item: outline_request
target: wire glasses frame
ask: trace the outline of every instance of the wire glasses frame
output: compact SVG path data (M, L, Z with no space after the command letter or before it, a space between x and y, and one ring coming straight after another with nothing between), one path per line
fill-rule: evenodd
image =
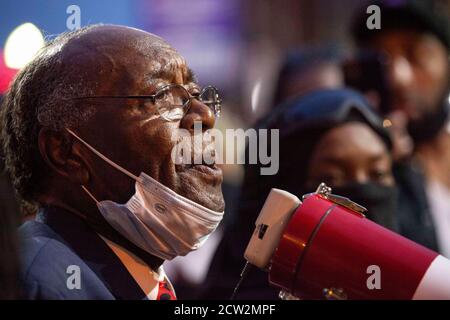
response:
M192 99L197 99L201 102L209 107L213 112L216 118L220 117L222 106L222 101L218 89L213 86L208 86L202 89L200 93L192 95L184 86L177 84L170 84L164 86L151 95L130 95L108 96L93 96L77 97L72 99L95 99L99 98L116 99L149 99L157 108L157 110L161 117L168 121L180 120L189 110Z

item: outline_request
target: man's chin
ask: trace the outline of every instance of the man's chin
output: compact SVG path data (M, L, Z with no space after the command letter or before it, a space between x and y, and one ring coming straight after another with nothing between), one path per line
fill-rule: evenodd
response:
M223 196L221 190L220 190L219 194L213 195L209 195L204 199L200 198L196 199L190 199L211 210L218 212L223 212L225 208L225 204Z
M201 168L202 166L195 166L198 168L190 168L181 170L177 172L179 179L179 187L177 193L211 210L219 212L224 212L225 204L222 192L221 185L223 178L221 168L214 168L212 172L209 168Z

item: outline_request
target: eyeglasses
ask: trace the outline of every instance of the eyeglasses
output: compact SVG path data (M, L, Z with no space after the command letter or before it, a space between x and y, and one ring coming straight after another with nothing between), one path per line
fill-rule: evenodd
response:
M116 96L96 96L78 97L73 99L94 99L98 98L119 99L148 99L155 105L160 116L167 121L174 121L182 119L190 108L192 99L196 99L209 107L213 112L216 117L220 117L222 101L220 97L219 92L214 86L208 86L203 88L201 92L192 95L184 86L177 84L169 84L159 89L153 95L138 95Z

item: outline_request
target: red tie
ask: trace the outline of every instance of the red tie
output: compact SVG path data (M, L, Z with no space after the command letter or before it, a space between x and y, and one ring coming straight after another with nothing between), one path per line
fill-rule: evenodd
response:
M157 300L177 300L177 299L174 293L169 286L167 282L167 281L164 280L159 282L159 288L157 298Z

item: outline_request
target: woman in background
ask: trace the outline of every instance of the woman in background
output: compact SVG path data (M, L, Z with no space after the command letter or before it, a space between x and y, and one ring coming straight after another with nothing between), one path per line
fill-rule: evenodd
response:
M280 129L279 154L279 172L272 176L260 176L260 165L247 165L241 195L240 209L236 221L223 232L225 236L219 246L211 265L203 298L208 299L229 298L238 279L244 262L243 254L253 231L255 221L271 188L280 188L300 197L304 194L315 191L320 182L324 182L333 188L333 193L348 197L368 209L367 218L395 231L397 227L395 214L396 190L392 173L391 144L390 137L383 124L362 96L354 91L345 89L319 90L290 101L276 109L259 123L258 129ZM248 277L241 287L236 299L277 299L278 291L268 286L268 274L255 269Z

